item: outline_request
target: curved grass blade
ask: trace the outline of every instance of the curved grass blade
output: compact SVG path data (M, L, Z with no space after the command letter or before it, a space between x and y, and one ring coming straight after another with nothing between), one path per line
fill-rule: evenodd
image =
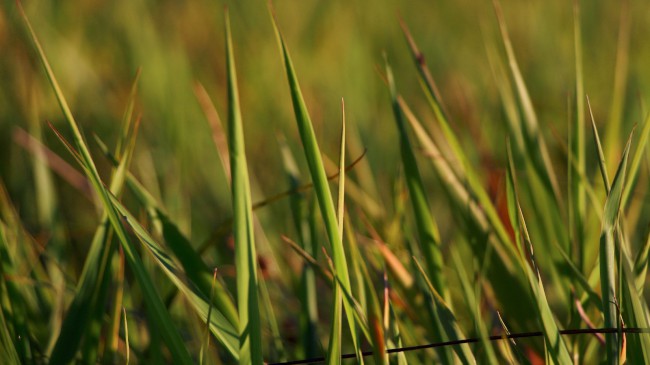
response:
M229 16L227 12L225 17L226 29L226 43L229 111L228 115L230 159L232 178L233 220L233 229L235 244L235 262L237 273L237 297L239 316L239 364L259 364L263 363L261 329L261 322L259 310L257 267L257 260L253 228L252 207L244 143L243 129L240 108Z

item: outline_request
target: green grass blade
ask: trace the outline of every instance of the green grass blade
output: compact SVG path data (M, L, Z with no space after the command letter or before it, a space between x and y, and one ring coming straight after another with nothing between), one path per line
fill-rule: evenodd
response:
M188 364L192 362L175 325L163 304L148 274L144 268L140 258L135 250L135 246L129 237L111 203L110 197L101 180L80 130L70 110L42 48L32 27L19 2L18 3L21 14L55 94L66 121L73 134L73 140L79 150L83 167L95 191L99 196L111 223L124 249L128 262L143 290L143 295L156 326L163 337L175 361L180 364Z
M332 311L330 332L326 360L326 364L331 365L337 365L341 364L341 358L342 352L341 348L342 326L342 311L343 303L340 284L336 279L334 282L334 291Z
M294 111L299 132L318 202L321 213L329 240L332 252L333 263L337 276L341 282L343 291L351 292L351 287L347 261L340 232L333 200L329 187L320 151L309 113L305 104L290 55L283 38L273 18L273 23L279 45L282 55L289 85ZM355 322L352 308L344 301L346 316L355 348L358 348L358 340L356 334Z
M391 68L386 63L386 69L395 120L398 128L400 143L400 150L414 215L421 248L424 254L428 275L436 289L443 297L447 296L447 291L442 274L442 256L438 228L429 209L424 187L407 130L402 109L399 105Z
M252 206L245 151L243 130L237 86L237 82L229 18L226 12L226 43L229 109L228 118L228 134L230 153L230 164L232 171L233 229L235 244L235 264L237 272L237 299L239 315L239 364L259 364L263 362L260 314L259 309L257 267L257 259L253 229Z
M596 146L598 156L599 166L602 178L606 191L609 195L610 189L610 185L605 158L602 147L598 131L593 114L589 98L587 96L587 103L591 118L591 122L593 135Z
M614 233L617 223L620 210L623 191L625 184L627 163L632 135L630 135L606 201L604 210L600 241L600 267L601 289L604 314L604 319L605 327L610 328L614 328L618 327L618 318L616 289L616 270L615 237ZM620 336L616 333L608 333L606 337L607 359L609 364L618 364L620 360L619 346Z

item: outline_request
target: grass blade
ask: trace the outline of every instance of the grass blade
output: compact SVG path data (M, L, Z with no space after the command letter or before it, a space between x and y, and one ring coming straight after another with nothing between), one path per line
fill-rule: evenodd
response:
M621 204L623 190L625 183L627 163L632 135L630 135L611 187L608 191L608 196L605 204L600 239L600 268L601 288L605 326L608 328L614 328L618 327L618 317L616 291L616 270L615 237L614 232L617 225ZM620 336L616 333L607 333L606 337L607 359L609 364L618 364L620 360L619 346Z
M259 364L263 363L261 331L261 322L259 310L257 267L257 260L253 230L252 207L244 143L244 139L240 108L229 16L226 12L226 43L229 111L228 115L230 158L230 163L232 176L233 222L233 230L235 242L235 263L237 271L237 298L239 314L239 364Z
M42 48L32 27L19 1L19 10L30 35L57 99L66 121L73 134L73 140L80 153L82 165L87 176L90 180L95 191L99 196L111 223L124 249L128 262L143 290L143 295L152 316L155 320L155 324L163 337L175 361L179 364L191 364L192 362L175 325L163 304L148 274L144 268L140 258L135 250L135 246L129 237L112 204L108 193L101 180L80 130L70 110Z
M332 195L327 183L327 179L320 151L309 113L305 104L290 55L274 17L273 23L281 53L283 58L291 95L296 120L303 147L313 183L319 206L331 247L335 274L341 283L343 290L351 294L351 287L347 261L340 232ZM344 301L346 315L355 349L359 342L357 337L353 309Z

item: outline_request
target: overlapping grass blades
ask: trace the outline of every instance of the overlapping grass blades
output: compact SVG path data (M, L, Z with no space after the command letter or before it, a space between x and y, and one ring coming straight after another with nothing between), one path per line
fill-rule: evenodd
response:
M289 85L297 125L308 165L325 228L329 239L336 276L343 290L351 293L350 279L347 262L333 201L316 138L310 116L304 101L293 65L288 50L274 18L273 24L284 63ZM359 347L359 342L353 313L354 309L349 306L348 302L344 301L345 311L355 349Z
M257 260L253 228L251 197L244 143L244 139L231 34L229 17L226 12L226 43L229 109L228 116L228 134L230 158L230 164L232 171L233 229L235 244L235 262L237 273L237 299L239 315L239 364L258 364L263 363L261 331L261 322L259 310L257 267Z
M111 280L111 258L115 250L112 240L112 231L107 213L104 213L96 230L84 266L77 288L75 296L68 310L56 343L50 356L50 362L65 364L73 361L84 334L89 334L88 330L97 307L103 307L107 293L108 287L105 283ZM136 76L123 122L124 123L123 132L117 146L116 156L121 159L115 169L110 186L110 190L113 195L119 196L125 181L128 167L135 143L135 130L130 132L130 127L138 77ZM90 346L96 347L97 343ZM91 362L95 360L86 359Z
M82 166L94 189L100 198L110 222L122 245L128 262L143 290L143 296L152 315L155 324L170 350L175 362L179 364L188 364L192 363L189 353L185 347L176 327L160 298L149 276L144 267L134 244L125 229L111 201L109 193L102 183L85 141L65 99L43 50L32 27L19 2L18 6L42 64L55 94L66 121L73 134L73 141L79 151Z

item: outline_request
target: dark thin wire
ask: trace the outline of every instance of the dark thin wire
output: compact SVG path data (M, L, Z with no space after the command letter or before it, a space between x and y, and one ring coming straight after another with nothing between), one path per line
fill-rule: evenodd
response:
M562 335L601 334L616 333L620 331L624 333L633 334L650 334L650 328L625 328L621 329L615 328L601 328L599 329L575 329L561 330L558 332ZM405 347L390 349L386 351L388 354L413 351L448 346L458 345L470 343L477 343L481 340L478 338L471 338L458 340L427 344ZM488 341L496 341L508 339L517 339L544 336L542 331L518 333L507 335L497 335L488 337ZM324 357L296 360L285 362L272 363L267 365L295 365L321 363L325 361ZM355 358L356 354L345 354L340 357L346 359ZM371 356L374 351L365 351L361 353L363 357Z

